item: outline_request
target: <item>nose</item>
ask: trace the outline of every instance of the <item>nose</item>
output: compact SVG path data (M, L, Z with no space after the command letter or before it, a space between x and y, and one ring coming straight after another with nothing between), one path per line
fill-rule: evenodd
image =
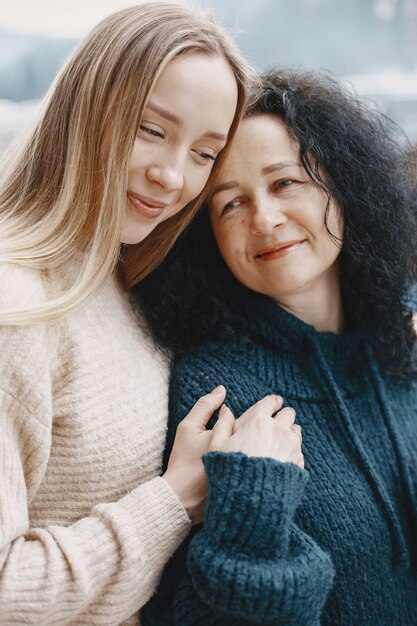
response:
M273 200L265 197L254 201L254 209L252 214L251 227L252 234L257 235L268 235L276 228L285 224L288 220L287 216L281 209L277 200Z
M165 160L158 164L154 164L148 168L147 174L150 181L160 186L165 190L170 192L182 189L184 182L184 168L180 158L176 158L171 160L172 161Z

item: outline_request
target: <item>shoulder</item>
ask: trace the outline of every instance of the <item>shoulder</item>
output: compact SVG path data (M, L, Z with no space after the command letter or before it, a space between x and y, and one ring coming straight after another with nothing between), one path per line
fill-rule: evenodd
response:
M25 397L21 390L31 388L33 380L45 376L49 377L51 362L54 354L57 334L51 327L45 324L31 325L7 325L0 325L0 351L2 356L0 370L2 388L16 389L17 397ZM45 302L48 298L47 281L39 271L11 264L0 264L0 311L22 309Z
M248 408L251 404L270 392L264 380L256 377L256 368L257 356L252 354L253 346L247 339L238 337L234 338L227 338L210 341L197 346L179 359L174 360L170 385L170 401L174 413L185 414L200 397L210 392L219 385L223 385L226 389L227 394L226 399L227 403L232 410L240 413Z
M211 390L211 385L225 384L219 379L219 372L223 378L236 373L245 362L245 358L253 350L253 344L244 338L231 338L225 337L200 344L179 358L174 359L172 381L186 381L194 387L198 386L205 393Z
M33 269L11 264L0 264L0 309L13 309L44 302L47 300L47 284L45 279L41 272Z

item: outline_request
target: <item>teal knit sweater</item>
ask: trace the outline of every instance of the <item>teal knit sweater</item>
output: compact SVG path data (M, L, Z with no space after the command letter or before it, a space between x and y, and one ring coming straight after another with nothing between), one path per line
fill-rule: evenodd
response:
M175 365L171 385L171 418L167 448L171 448L176 426L197 399L220 383L227 387L227 403L237 417L264 394L278 393L297 411L297 422L302 425L305 468L264 458L249 458L242 454L209 453L204 457L209 489L204 526L197 527L166 568L159 591L142 613L142 626L173 624L181 626L257 624L291 626L417 626L417 384L388 380L381 372L367 337L352 332L341 336L318 332L264 298L258 298L238 324L245 329L245 337L221 337L199 347Z

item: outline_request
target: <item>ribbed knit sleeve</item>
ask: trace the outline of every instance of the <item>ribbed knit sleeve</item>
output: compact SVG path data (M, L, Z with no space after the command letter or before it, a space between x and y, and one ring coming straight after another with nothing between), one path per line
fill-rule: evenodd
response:
M334 571L330 556L309 536L304 533L294 522L296 511L308 482L308 473L294 464L278 462L269 458L248 457L240 453L211 452L203 457L208 480L208 494L204 525L194 536L185 555L183 550L178 552L166 570L159 593L144 610L143 625L174 624L178 626L254 624L318 626L322 609L333 581ZM182 412L190 400L191 389L197 390L196 395L209 389L213 384L223 382L230 393L229 405L238 417L233 397L237 389L230 389L226 380L217 381L211 377L207 367L200 370L199 365L193 370L193 359L175 369L171 385L171 419L175 422L176 411Z
M180 584L175 602L175 623L179 625L252 623L257 624L276 624L319 625L321 611L332 583L333 571L329 556L309 537L294 524L294 515L305 486L307 473L291 463L280 463L268 458L250 458L242 454L209 453L204 460L208 478L209 490L204 527L194 538L189 547L187 567L188 574Z
M151 475L135 488L115 501L94 505L81 519L68 525L51 523L39 528L31 524L30 506L45 480L54 447L59 448L63 459L62 466L53 477L59 482L77 475L77 466L69 467L66 461L74 452L76 439L54 441L53 421L59 422L60 416L55 416L52 375L57 336L46 326L0 328L0 626L28 624L39 626L73 624L102 624L108 626L120 624L142 606L154 591L164 565L190 530L190 521L176 495L162 478ZM11 268L1 282L10 289L2 292L2 306L18 306L20 297L39 303L44 296L41 282L17 271L18 285L14 281L16 272ZM85 449L90 456L80 457L79 465L86 470L102 460L94 454L99 441L91 438L91 445ZM55 500L44 490L43 501L52 502L48 515L64 510L66 494L55 492ZM96 485L87 485L92 498L106 480L105 473L96 475ZM68 497L79 492L78 500L82 499L84 484L73 481ZM71 403L69 422L72 432L81 427ZM108 455L117 454L118 441L111 441ZM13 300L5 295L12 292L18 295ZM94 424L87 421L87 425L92 432ZM131 450L124 444L125 456ZM90 389L90 396L95 399L94 389ZM78 387L79 395L85 392Z

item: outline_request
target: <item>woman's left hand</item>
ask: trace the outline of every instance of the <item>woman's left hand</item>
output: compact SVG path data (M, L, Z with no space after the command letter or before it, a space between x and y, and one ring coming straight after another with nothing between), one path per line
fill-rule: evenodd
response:
M302 442L301 427L294 423L296 414L293 408L289 407L282 408L283 399L279 396L270 395L257 402L246 411L236 421L229 408L224 405L220 410L219 419L214 431L209 448L210 451L233 452L242 452L248 456L269 457L281 462L291 462L304 469L304 459L301 448Z

